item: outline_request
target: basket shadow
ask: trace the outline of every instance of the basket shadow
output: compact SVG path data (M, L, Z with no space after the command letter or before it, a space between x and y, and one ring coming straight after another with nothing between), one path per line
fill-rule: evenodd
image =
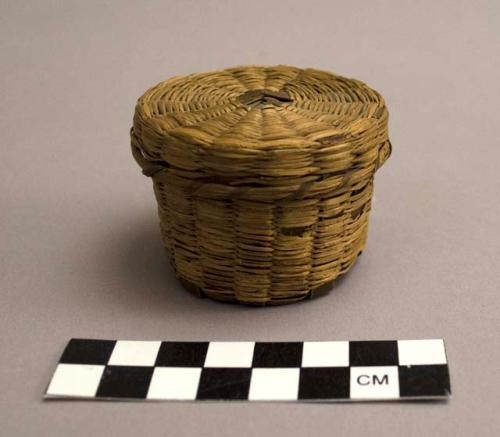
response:
M108 293L113 295L113 301L129 310L135 308L139 311L146 311L150 314L157 314L180 313L190 311L200 306L200 299L186 292L178 281L172 268L162 242L157 218L154 213L140 218L136 218L122 226L115 229L113 244L109 246L109 250L94 261L98 270L104 276L103 280L111 284Z
M114 228L113 244L109 245L106 250L93 259L93 263L99 273L101 283L112 284L105 290L116 303L129 309L134 308L160 314L206 311L215 313L237 311L250 311L266 307L251 305L246 305L230 302L218 302L208 298L201 298L187 291L176 277L161 240L158 221L155 214L150 214L133 220ZM293 307L306 304L311 300L319 300L331 298L333 294L341 293L346 274L336 278L334 285L326 286L323 291L315 294L314 298L293 303ZM284 308L290 305L273 306L273 308Z
M178 280L170 263L168 255L162 243L157 215L153 213L129 218L126 222L114 226L112 241L104 249L100 247L97 252L92 253L92 262L98 275L99 284L106 284L106 292L113 302L127 310L147 311L148 314L175 315L201 312L217 314L261 308L231 303L221 303L208 298L201 298L187 291ZM106 235L106 240L111 236Z

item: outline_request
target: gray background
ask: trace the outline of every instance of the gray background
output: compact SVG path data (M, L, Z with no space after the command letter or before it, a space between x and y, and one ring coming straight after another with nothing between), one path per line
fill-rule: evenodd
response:
M0 433L4 435L152 435L189 436L322 435L499 435L499 241L499 49L499 1L323 1L181 1L143 2L0 1L1 86L1 296ZM325 298L285 307L257 309L196 299L179 286L166 262L159 236L151 181L141 175L130 154L128 133L136 98L148 87L169 76L250 63L311 66L362 79L385 95L390 112L390 133L395 153L377 175L369 241L364 254L350 274ZM453 397L448 403L307 404L42 402L42 395L64 345L70 337L141 339L255 339L259 340L445 338L451 368Z

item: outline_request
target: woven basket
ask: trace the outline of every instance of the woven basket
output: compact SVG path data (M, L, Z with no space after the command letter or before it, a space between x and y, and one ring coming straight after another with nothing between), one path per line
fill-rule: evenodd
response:
M329 287L332 281L351 267L365 245L373 186L374 173L390 155L391 149L387 131L388 113L382 97L362 82L313 69L303 69L281 66L245 66L169 79L148 90L137 102L131 136L133 155L147 176L152 177L158 205L162 236L177 276L190 291L219 300L255 304L281 304L301 300Z

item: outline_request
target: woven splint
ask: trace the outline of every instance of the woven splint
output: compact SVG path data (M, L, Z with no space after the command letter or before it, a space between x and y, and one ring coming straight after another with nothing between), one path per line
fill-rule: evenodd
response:
M301 300L327 288L332 281L352 266L366 242L374 173L390 155L391 149L387 131L388 113L382 96L360 81L313 69L302 69L286 66L244 66L218 71L171 78L148 90L137 102L131 136L133 154L145 174L152 178L159 211L162 237L177 277L191 291L219 300L256 304L279 304Z

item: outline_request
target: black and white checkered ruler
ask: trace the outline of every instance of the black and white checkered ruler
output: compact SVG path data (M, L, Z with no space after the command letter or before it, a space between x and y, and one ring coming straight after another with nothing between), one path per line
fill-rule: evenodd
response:
M449 374L443 339L379 341L232 342L121 341L109 340L72 339L65 348L45 395L46 399L59 398L168 400L326 401L347 400L391 400L447 398L450 394Z

